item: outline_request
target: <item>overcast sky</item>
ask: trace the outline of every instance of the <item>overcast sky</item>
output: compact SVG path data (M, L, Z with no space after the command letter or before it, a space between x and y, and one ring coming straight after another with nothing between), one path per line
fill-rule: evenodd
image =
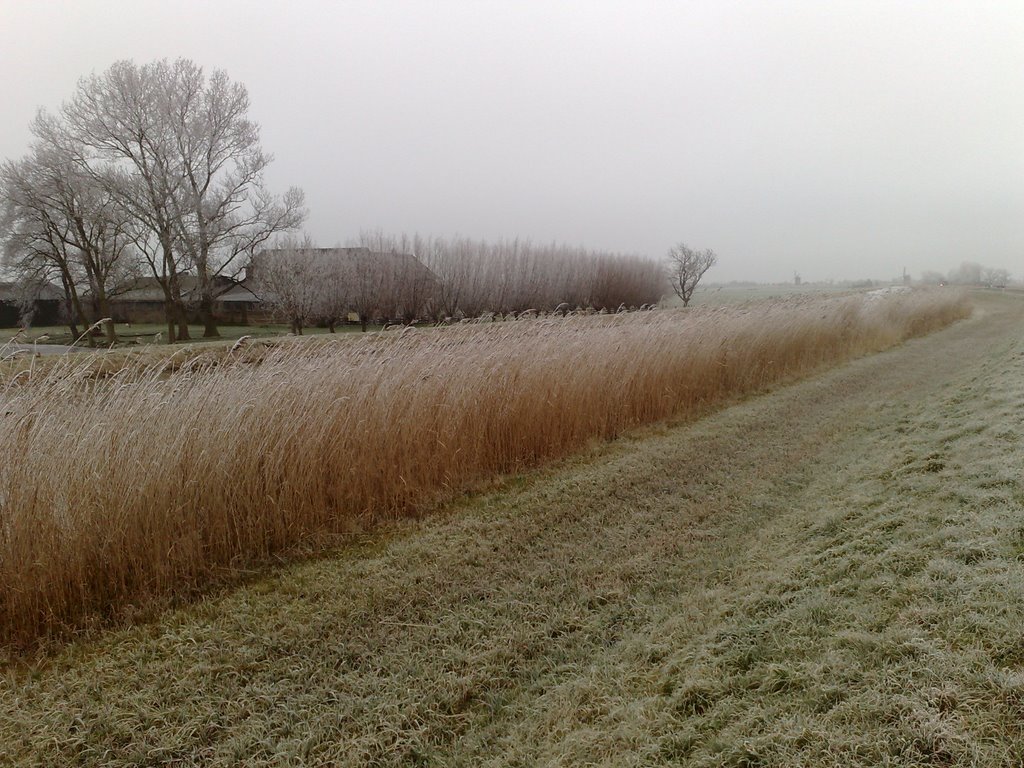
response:
M39 106L54 109L70 96L78 78L122 59L192 58L208 69L221 68L248 87L265 148L276 156L268 177L273 188L303 187L310 211L307 229L321 245L335 245L368 228L490 238L517 236L660 257L676 241L717 251L721 263L707 279L781 281L798 271L805 279L884 278L977 261L1024 276L1024 2L664 2L361 2L89 1L0 0L0 157L19 157L28 149L28 123Z

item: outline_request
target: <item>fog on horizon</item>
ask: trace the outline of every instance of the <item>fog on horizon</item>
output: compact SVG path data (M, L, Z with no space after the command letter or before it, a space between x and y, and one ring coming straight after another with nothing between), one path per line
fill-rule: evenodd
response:
M323 246L347 241L366 229L493 239L515 236L660 257L677 241L717 251L720 262L707 279L769 281L884 278L953 268L966 260L1024 275L1020 262L1024 220L1024 4L1005 2L564 3L260 2L0 2L1 60L6 77L0 109L0 158L18 158L29 149L28 125L39 107L55 110L71 96L77 79L122 59L191 58L210 70L220 67L247 86L266 150L276 156L267 178L276 192L295 184L306 191L309 233Z

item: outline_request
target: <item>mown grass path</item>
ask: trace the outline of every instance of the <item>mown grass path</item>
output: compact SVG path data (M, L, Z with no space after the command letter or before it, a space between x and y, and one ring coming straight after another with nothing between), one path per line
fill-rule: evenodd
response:
M317 561L293 565L222 595L140 626L78 642L36 667L12 666L0 683L0 765L736 765L1020 765L1024 757L1024 359L1024 301L983 294L974 317L942 332L742 402L693 423L653 429L542 472Z

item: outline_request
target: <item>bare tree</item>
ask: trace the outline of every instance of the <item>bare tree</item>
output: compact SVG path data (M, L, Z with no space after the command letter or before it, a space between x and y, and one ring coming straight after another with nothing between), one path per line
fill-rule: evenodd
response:
M690 248L682 242L668 251L669 275L671 285L675 293L683 302L684 307L689 305L694 291L705 273L717 263L717 255L710 249L700 251Z
M69 143L83 148L78 161L81 169L104 185L133 224L135 242L148 261L153 274L164 292L168 343L190 337L181 288L181 275L190 265L183 261L177 249L178 228L174 219L181 207L176 197L181 194L183 171L166 123L160 119L162 102L165 98L165 62L139 66L130 61L119 61L101 75L92 75L79 81L74 98L63 106L61 131Z
M377 268L381 271L379 293L375 312L389 320L399 320L406 325L429 314L437 298L438 280L433 274L413 253L418 244L417 239L405 235L390 237L379 231L360 233L360 246L370 251L370 262L363 266L367 269Z
M22 286L39 286L51 282L60 282L64 291L69 328L74 337L78 336L78 324L86 320L80 275L74 264L74 253L67 243L71 227L66 219L53 211L43 198L37 195L38 188L33 167L27 159L17 163L7 161L0 169L0 196L2 200L0 211L0 225L6 234L4 238L3 264Z
M460 264L453 258L452 250L444 239L421 236L417 234L412 239L412 254L428 268L436 280L431 301L429 306L432 317L437 321L454 314L464 282L461 278Z
M346 280L347 272L344 260L328 252L323 253L317 279L321 286L319 309L317 313L317 321L326 324L329 332L334 333L339 322L345 322L352 309L351 289Z
M206 338L219 335L213 315L214 276L241 271L241 256L248 256L277 233L297 229L305 217L303 192L293 187L281 200L267 192L262 175L273 158L261 149L258 125L248 119L249 99L245 86L231 81L223 70L214 70L208 81L201 67L188 60L179 60L170 65L160 62L157 72L167 81L160 117L166 123L183 176L179 194L172 197L176 204L174 222L181 247L188 255L198 277L199 309Z
M981 282L988 287L993 288L1005 288L1010 278L1010 272L1003 268L986 268L982 269Z
M973 262L964 262L957 268L950 270L949 275L949 282L956 284L967 285L979 285L982 281L983 268L980 264Z
M452 260L454 268L441 276L442 282L451 279L461 281L461 287L449 289L449 293L455 298L454 303L447 315L454 316L460 313L466 316L477 316L486 311L498 311L495 301L492 278L494 260L492 252L487 243L463 237L454 239L450 246Z
M36 139L30 155L18 162L7 162L0 166L0 191L8 235L5 245L5 262L27 286L36 286L56 280L63 288L70 330L78 336L77 322L89 325L97 318L109 317L111 296L135 274L135 254L125 222L110 195L89 175L82 173L75 161L76 152L54 140L53 118L41 112L31 128ZM108 342L115 341L113 324L106 323Z
M286 238L278 242L272 252L259 259L252 280L253 287L274 313L289 323L293 333L301 335L304 328L323 316L331 299L329 289L334 286L334 281L325 279L329 277L326 261L307 235L302 241L292 238Z
M231 82L223 72L215 71L208 81L201 67L186 59L139 64L120 60L104 73L81 80L73 99L63 107L64 131L71 141L84 149L79 159L82 170L100 180L135 224L135 241L164 292L169 340L189 337L181 281L183 274L194 270L197 279L200 311L207 335L218 334L212 315L215 276L241 270L241 261L275 233L298 227L304 216L302 192L293 188L281 199L271 196L263 184L263 172L271 160L259 146L258 126L247 118L249 103L245 86Z
M343 272L341 279L348 288L348 296L353 310L358 314L362 332L366 331L369 325L381 311L382 297L384 296L387 276L377 255L372 252L365 252L344 260L340 267Z

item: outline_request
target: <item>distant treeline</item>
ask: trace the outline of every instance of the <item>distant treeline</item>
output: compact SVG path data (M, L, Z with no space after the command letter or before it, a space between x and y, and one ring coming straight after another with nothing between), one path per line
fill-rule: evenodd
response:
M974 286L1005 287L1010 280L1011 273L1007 269L997 268L990 268L974 262L964 262L959 267L952 269L946 274L935 271L925 271L922 275L921 281L926 284L941 284L946 283L958 285Z
M440 282L438 309L451 316L458 314L473 316L486 312L520 312L527 309L551 310L564 302L572 307L613 308L658 303L666 288L663 265L654 260L637 256L553 244L540 246L519 238L492 242L461 237L403 236L391 239L392 248L412 253L436 275Z
M283 239L272 251L273 259L260 264L255 287L296 330L314 323L332 323L353 311L364 322L473 317L484 315L588 308L599 310L657 304L667 286L663 264L649 258L560 245L539 245L518 238L491 242L463 237L389 235L379 232L363 233L347 250L316 248L310 240Z

